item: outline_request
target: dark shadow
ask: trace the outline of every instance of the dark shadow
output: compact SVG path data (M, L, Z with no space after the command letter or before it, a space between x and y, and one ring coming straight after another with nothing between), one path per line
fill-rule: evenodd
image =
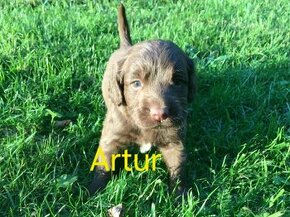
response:
M289 85L290 75L284 72L289 72L289 65L287 63L266 68L234 68L217 71L213 69L201 69L198 74L198 90L195 102L192 106L188 124L187 148L188 152L188 180L191 184L194 192L197 185L201 192L199 192L205 199L213 189L205 183L212 183L216 176L224 165L230 166L240 151L249 152L259 149L265 149L264 145L271 141L276 137L278 129L284 126L289 127L290 123L285 116L286 105L288 100L286 86Z

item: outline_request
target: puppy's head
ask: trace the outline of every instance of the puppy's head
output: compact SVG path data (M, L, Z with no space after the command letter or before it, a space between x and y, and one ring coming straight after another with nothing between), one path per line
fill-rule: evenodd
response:
M172 42L162 41L149 41L137 44L128 49L127 55L118 63L118 70L115 74L117 77L113 83L115 92L113 102L115 101L115 105L124 107L129 117L138 127L143 128L168 127L182 122L186 117L186 110L187 104L193 100L195 90L194 65L192 61Z

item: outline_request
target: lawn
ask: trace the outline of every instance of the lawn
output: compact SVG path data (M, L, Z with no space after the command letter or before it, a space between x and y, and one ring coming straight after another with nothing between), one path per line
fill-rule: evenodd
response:
M168 191L166 170L161 160L157 162L157 170L153 172L122 172L111 181L105 190L92 197L88 195L87 187L93 177L89 170L98 146L105 110L100 87L106 62L119 43L116 20L118 1L52 0L1 0L0 5L0 210L0 216L106 216L108 209L120 203L125 207L126 216L251 216L270 217L290 216L290 20L290 1L249 0L161 1L124 1L134 43L144 40L158 38L172 40L197 62L198 91L195 102L190 106L191 113L189 120L187 143L188 161L188 177L192 190L179 205Z

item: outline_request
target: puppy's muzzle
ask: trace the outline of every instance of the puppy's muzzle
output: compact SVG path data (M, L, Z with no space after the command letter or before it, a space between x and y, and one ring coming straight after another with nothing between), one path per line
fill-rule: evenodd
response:
M169 114L167 113L169 113L167 108L162 108L154 106L150 108L150 116L153 121L157 121L157 122L161 123L168 118Z

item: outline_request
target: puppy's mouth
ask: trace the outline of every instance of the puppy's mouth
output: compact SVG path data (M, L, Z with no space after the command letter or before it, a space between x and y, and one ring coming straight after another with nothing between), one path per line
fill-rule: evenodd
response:
M173 125L169 125L167 120L167 123L164 122L166 121L162 121L157 123L156 124L156 125L151 128L154 129L160 129L169 128L171 126Z
M165 124L165 121L156 123L147 123L149 122L145 123L140 121L140 123L138 120L137 124L140 128L147 129L152 129L156 130L160 129L164 129L168 128L173 127L173 124L172 124L168 121L167 120Z

